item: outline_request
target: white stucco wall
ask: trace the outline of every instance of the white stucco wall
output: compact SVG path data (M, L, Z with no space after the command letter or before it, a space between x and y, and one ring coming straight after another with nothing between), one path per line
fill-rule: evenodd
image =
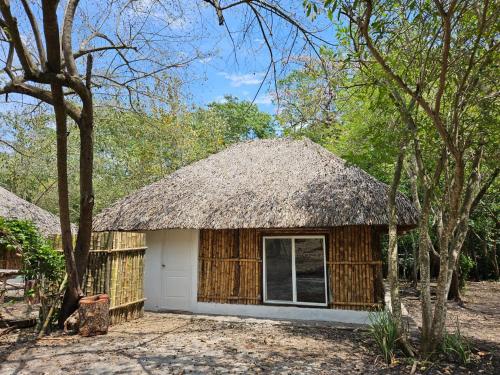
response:
M147 249L145 253L144 266L145 267L144 274L144 292L146 300L145 305L146 310L156 311L160 308L161 286L161 268L162 246L164 233L161 231L154 231L146 233L146 243Z
M199 314L208 314L231 315L296 320L337 321L335 322L363 324L367 323L368 313L363 311L342 310L321 308L313 308L290 306L248 305L208 303L197 302L198 243L199 239L199 230L172 229L170 230L146 232L147 251L145 257L145 308L150 311L181 310ZM188 298L183 297L188 293Z

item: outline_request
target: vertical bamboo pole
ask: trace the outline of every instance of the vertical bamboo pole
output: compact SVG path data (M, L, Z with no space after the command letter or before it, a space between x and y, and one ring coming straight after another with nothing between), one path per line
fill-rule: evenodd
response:
M218 297L218 292L217 294L218 288L219 273L218 264L218 259L220 258L219 254L218 237L218 233L214 231L214 249L213 247L214 255L214 259L213 263L214 269L214 285L212 286L212 290L213 298L215 298L214 302L219 302Z
M361 274L360 273L360 267L357 263L353 268L354 269L355 285L356 292L355 293L355 301L357 302L361 302L360 293L360 284L361 286L360 278ZM355 261L358 262L360 261L360 235L359 228L360 227L356 226L353 228L354 236Z
M342 273L342 302L346 302L347 300L347 287L348 289L347 280L346 265L341 265ZM346 237L347 227L343 227L343 229L341 233L341 241L342 245L341 250L341 257L342 261L346 261L347 260L346 253Z
M347 302L347 295L348 289L347 274L346 270L347 270L345 263L341 265L342 271L342 302ZM347 231L347 227L343 227L342 234L341 232L342 244L342 261L347 261L348 259L346 255L346 249Z
M353 279L352 264L348 264L347 266L348 272L348 302L352 302L353 298ZM353 261L353 254L352 243L353 237L352 230L352 226L348 226L348 261L351 262ZM346 308L349 309L350 305L347 305Z
M214 259L215 255L214 244L215 238L214 240L214 235L213 231L209 231L209 246L210 244L209 250L210 254L209 267L207 286L207 298L214 295L213 294L213 289L215 281L215 270Z
M367 293L369 294L369 298L371 302L375 302L372 290L372 286L373 284L371 274L372 265L371 264L367 266ZM367 241L367 257L368 261L372 261L373 260L371 252L372 241L371 240L371 228L367 226L367 233L366 231Z

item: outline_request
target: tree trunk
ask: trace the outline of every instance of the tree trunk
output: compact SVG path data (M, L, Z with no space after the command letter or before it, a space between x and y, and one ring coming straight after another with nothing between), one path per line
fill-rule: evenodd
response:
M430 251L429 246L430 240L428 232L428 227L429 211L425 201L423 205L424 209L422 213L419 225L419 231L420 235L419 246L420 278L420 295L422 307L422 342L421 346L423 353L429 353L431 345L432 308L430 288Z
M433 320L432 325L432 344L431 349L434 350L441 343L444 331L447 313L447 299L451 284L453 272L457 266L459 256L468 231L470 212L476 192L479 191L480 177L479 168L479 164L482 157L482 147L475 154L472 167L473 171L470 176L469 181L464 190L464 163L462 158L455 157L454 173L451 179L451 190L445 195L448 199L445 218L439 238L440 252L440 270L436 292L436 300Z
M93 112L91 96L89 90L90 103L83 106L82 115L82 121L80 125L80 209L79 230L76 244L75 253L78 274L80 283L82 282L88 261L88 257L91 245L92 225L92 215L94 202L93 185L92 177L93 173Z
M405 152L405 145L403 142L400 147L399 154L395 166L394 176L389 190L388 199L389 226L388 231L389 235L388 256L388 278L390 290L391 300L392 316L396 323L401 347L407 355L413 356L413 351L407 343L402 316L402 312L399 285L398 262L398 243L397 227L398 219L396 207L396 202L397 190L400 181Z
M82 292L74 255L71 228L69 204L69 194L67 168L67 116L63 88L60 83L51 83L51 91L56 122L57 148L58 189L59 211L61 227L62 244L64 253L66 270L68 277L68 284L65 295L59 318L59 324L62 328L65 319L76 309L78 300L81 296ZM47 54L47 70L52 73L57 74L61 73L62 68L61 63L61 49L59 27L59 23L57 13L58 2L43 1L42 3L43 23Z
M492 248L491 256L491 260L493 268L495 280L498 280L500 277L500 271L497 258L496 247L496 241L495 241Z
M430 344L430 350L434 351L443 338L445 324L447 313L447 299L452 277L454 265L450 267L451 258L450 249L452 223L457 221L455 217L449 217L454 214L447 211L445 215L441 214L441 222L438 229L439 237L438 241L439 247L439 274L437 279L436 292L436 299L434 305L434 313L432 323L432 334ZM444 215L446 219L442 219Z
M496 228L495 235L492 247L491 256L491 260L493 268L495 279L497 281L500 277L500 272L497 257L497 236L499 232L500 234L500 223L498 220L496 223ZM486 241L484 241L485 243L486 245Z
M416 245L413 235L412 238L412 254L413 258L412 275L412 286L416 288L418 284L418 248L417 243Z
M448 300L453 300L460 303L462 302L460 291L460 282L458 274L458 265L457 268L453 272L450 288L448 295Z
M80 133L80 205L79 228L77 236L74 255L75 259L77 279L79 285L82 284L87 265L91 243L92 227L92 214L94 202L93 185L92 177L93 173L93 109L92 96L89 81L87 87L80 87L83 97L83 103L81 119L78 124ZM63 328L65 320L78 308L78 300L71 292L67 290L64 296L59 319L59 325ZM89 58L90 64L87 68L87 75L90 76L91 62Z
M65 260L66 272L68 276L68 283L59 315L59 326L62 328L66 319L76 310L78 301L82 294L81 283L78 273L73 248L73 239L71 231L71 225L69 211L69 195L67 171L67 133L66 114L63 109L58 108L54 105L56 116L57 148L58 190L59 210L61 226L62 242ZM60 97L62 100L62 88L57 86L52 89L54 97Z
M89 111L88 118L83 119L80 125L80 192L80 220L74 255L75 259L77 279L80 286L83 280L87 265L91 242L92 226L92 213L94 201L92 177L93 169L93 121L92 106L86 108ZM78 300L68 288L64 296L59 320L59 324L62 328L65 320L78 308Z
M398 251L397 220L397 215L395 202L400 179L402 166L404 158L404 147L401 147L396 164L393 178L388 196L389 227L388 230L389 239L388 250L388 277L391 299L392 316L396 322L399 332L402 333L403 326L402 321L401 301L399 291L398 260Z

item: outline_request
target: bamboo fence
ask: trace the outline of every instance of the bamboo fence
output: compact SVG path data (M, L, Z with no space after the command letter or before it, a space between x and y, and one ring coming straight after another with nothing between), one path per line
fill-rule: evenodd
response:
M138 318L143 316L144 308L144 255L146 250L144 233L126 232L100 232L93 234L87 269L82 286L85 295L108 294L110 298L110 318L111 324L116 324L121 322ZM59 236L53 239L55 249L62 249L61 240Z

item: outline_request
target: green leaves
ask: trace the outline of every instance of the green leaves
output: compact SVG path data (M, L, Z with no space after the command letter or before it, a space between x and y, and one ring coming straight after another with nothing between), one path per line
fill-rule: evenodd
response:
M0 217L0 251L16 251L21 255L23 264L22 273L28 280L39 280L43 278L50 284L60 282L64 275L64 262L62 254L55 251L45 239L40 234L37 229L31 222L22 220L7 219Z
M208 111L213 111L215 115L221 119L227 127L224 136L225 143L231 143L255 137L260 138L265 138L273 136L275 131L272 121L272 116L267 113L260 111L257 106L248 101L239 101L238 98L231 96L225 96L224 102L213 102L208 105Z
M99 211L125 195L159 179L181 167L203 158L241 140L271 137L275 135L275 125L270 114L258 110L257 105L228 96L221 102L214 102L205 107L186 108L174 94L167 108L152 108L147 112L136 112L117 109L102 102L96 111L94 171L95 213ZM54 213L58 212L57 193L57 175L55 150L56 136L52 117L43 114L37 115L4 114L4 122L0 122L0 132L9 130L8 139L23 154L12 152L0 152L0 180L8 189ZM70 126L68 161L69 166L71 214L74 222L78 221L79 199L78 193L79 177L79 141L76 127Z
M389 99L388 91L383 88L372 85L371 77L366 76L357 69L351 67L350 58L356 61L357 57L346 54L341 50L330 50L322 47L321 52L322 61L313 61L302 69L293 72L280 83L282 110L278 117L286 135L299 136L306 136L319 143L331 151L365 170L384 182L391 181L393 163L399 132L392 125L399 120L397 110ZM328 67L328 78L324 73L322 66ZM372 69L372 75L380 74L377 70Z
M310 1L307 0L303 1L303 6L305 10L306 14L306 16L312 18L310 19L314 19L321 11L316 1ZM328 0L324 2L327 3L332 3L332 0ZM326 8L325 4L322 5Z

